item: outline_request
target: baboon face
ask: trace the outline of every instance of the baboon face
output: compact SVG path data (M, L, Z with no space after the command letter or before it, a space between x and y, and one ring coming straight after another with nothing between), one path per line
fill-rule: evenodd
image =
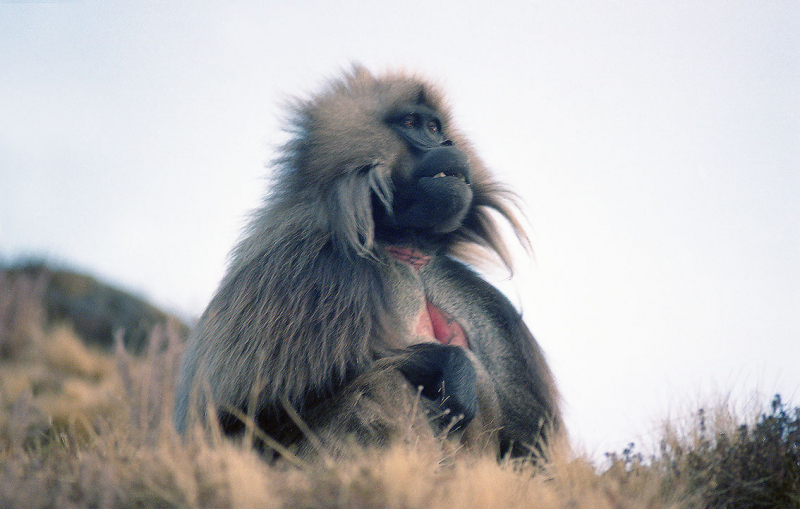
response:
M394 189L392 208L385 214L378 208L378 226L384 235L410 230L425 234L440 234L452 232L460 226L471 205L473 194L470 184L470 166L467 157L443 132L441 119L436 110L423 103L406 103L395 109L387 116L386 123L406 145L410 155L411 164L393 171L392 178Z
M501 208L492 188L493 179L466 141L452 125L449 113L439 89L424 80L402 74L390 74L377 79L365 70L355 69L352 75L333 83L326 92L298 105L294 124L299 136L286 147L287 158L280 165L288 170L277 179L298 201L319 204L329 212L327 220L333 233L367 252L375 239L388 243L412 243L420 241L429 245L452 246L455 241L491 236L483 227L488 224L479 213L475 214L476 207Z

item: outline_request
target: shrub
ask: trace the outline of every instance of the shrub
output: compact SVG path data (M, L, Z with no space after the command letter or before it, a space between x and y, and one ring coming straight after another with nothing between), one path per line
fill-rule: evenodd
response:
M693 444L667 438L661 441L661 455L656 461L666 470L664 483L665 491L683 487L696 506L714 509L719 508L800 508L800 408L788 408L779 395L775 395L768 411L763 413L751 424L730 425L722 427L716 424L709 425L706 413L702 409L697 412L695 420L696 429Z

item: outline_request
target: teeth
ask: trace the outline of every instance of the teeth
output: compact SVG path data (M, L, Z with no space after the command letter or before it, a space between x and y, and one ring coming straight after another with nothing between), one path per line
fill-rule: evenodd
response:
M442 171L432 177L433 178L440 178L448 176ZM466 179L464 175L459 174L457 175L452 175L460 179L462 182L466 183Z

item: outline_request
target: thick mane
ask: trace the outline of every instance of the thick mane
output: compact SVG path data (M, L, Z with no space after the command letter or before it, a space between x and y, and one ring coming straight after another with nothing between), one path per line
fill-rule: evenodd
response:
M302 208L308 212L306 219L328 233L345 252L368 257L375 255L375 226L372 215L373 196L377 197L386 209L390 211L393 196L392 169L409 163L407 147L384 125L383 120L397 105L411 101L421 101L438 111L442 117L442 129L448 139L467 155L472 169L473 206L460 228L440 239L448 252L457 256L469 253L476 244L494 252L510 270L512 263L507 247L489 210L494 210L507 220L523 245L528 248L530 243L518 218L517 195L494 180L467 140L451 124L451 114L439 89L420 78L394 72L378 78L358 66L343 78L329 83L324 92L307 101L299 101L293 105L290 131L297 136L284 146L276 163L276 174L267 206L279 210L291 207L295 216ZM342 141L354 138L360 141L355 146Z
M302 408L306 397L313 388L322 396L334 390L336 385L397 345L391 344L397 327L384 299L388 291L384 286L379 262L363 257L349 257L340 251L323 231L303 229L302 222L286 216L283 224L275 224L281 219L265 209L254 221L251 231L261 233L247 239L234 251L234 264L239 269L228 274L209 308L217 310L216 317L202 317L214 330L206 331L220 338L229 338L228 347L233 350L246 346L236 357L250 360L236 366L259 366L264 373L242 373L234 379L255 381L265 373L281 373L262 395L266 400L277 401L284 394L298 408ZM240 401L246 401L249 391L238 394ZM225 391L235 392L239 388L231 387ZM218 366L228 370L232 366Z

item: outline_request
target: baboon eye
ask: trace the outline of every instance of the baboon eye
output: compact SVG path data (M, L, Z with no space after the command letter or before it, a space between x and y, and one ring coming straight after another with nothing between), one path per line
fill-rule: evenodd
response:
M405 127L412 128L416 128L418 125L419 121L417 116L413 114L407 114L403 119L403 124Z
M438 133L440 129L439 124L435 121L430 121L427 126L429 131L432 133Z

